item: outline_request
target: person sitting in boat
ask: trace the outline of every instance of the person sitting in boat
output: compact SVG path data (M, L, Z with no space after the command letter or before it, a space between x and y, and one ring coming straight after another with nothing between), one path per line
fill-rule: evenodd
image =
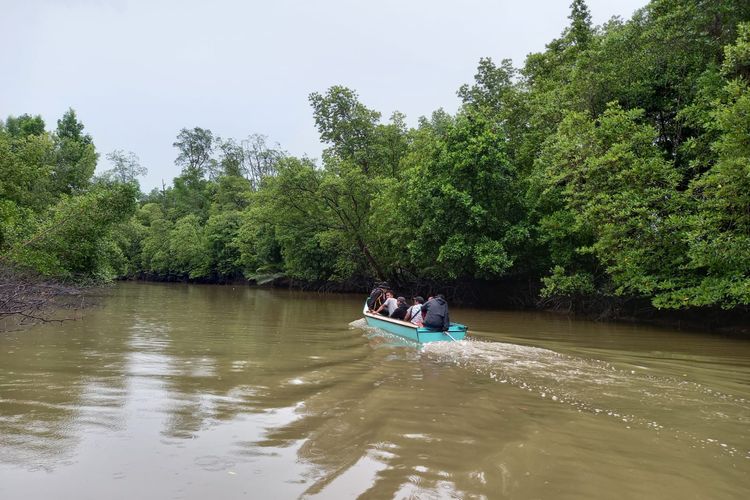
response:
M405 321L410 322L416 325L421 327L423 318L422 319L421 308L424 303L424 299L420 296L416 296L413 300L413 305L408 309L404 318Z
M396 309L398 304L396 300L392 291L388 290L386 293L386 298L382 305L374 312L386 316L390 316Z
M447 331L450 325L447 301L442 294L438 294L423 304L421 309L423 316L423 326L429 328L436 330Z
M377 282L374 289L371 292L367 300L367 305L370 311L377 311L382 305L386 298L387 291L389 290L389 286L387 282Z
M409 307L404 297L397 297L397 306L393 313L390 316L391 318L400 320L404 320L407 311Z

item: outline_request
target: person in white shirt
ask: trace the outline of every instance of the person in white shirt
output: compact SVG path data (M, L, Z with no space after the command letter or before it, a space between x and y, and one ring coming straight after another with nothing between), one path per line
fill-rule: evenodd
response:
M397 307L398 305L397 301L394 297L393 291L389 291L385 293L387 297L385 301L375 312L385 316L390 316Z
M421 308L424 301L423 297L419 296L414 297L414 305L409 308L406 313L404 320L412 323L418 326L422 326L422 322L423 320L421 312Z

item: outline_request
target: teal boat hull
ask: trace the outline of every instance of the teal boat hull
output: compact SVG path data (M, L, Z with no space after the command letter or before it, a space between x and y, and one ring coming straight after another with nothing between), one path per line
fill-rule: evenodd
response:
M379 328L393 334L405 338L418 343L425 343L443 341L456 341L464 339L468 328L464 325L456 323L451 323L449 330L445 332L417 326L407 322L393 319L377 314L363 312L368 326Z

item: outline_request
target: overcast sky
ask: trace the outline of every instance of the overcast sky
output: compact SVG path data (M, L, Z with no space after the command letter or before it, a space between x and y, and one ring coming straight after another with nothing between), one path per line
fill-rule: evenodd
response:
M101 154L99 170L110 168L103 155L117 148L135 152L150 174L140 182L146 191L178 175L172 143L180 128L204 127L225 138L241 139L252 133L263 133L291 154L319 157L322 150L307 99L312 91L324 92L331 85L345 85L357 91L363 103L388 117L395 109L405 113L409 124L441 107L453 113L458 105L456 89L473 78L479 57L510 58L520 67L528 53L539 51L565 28L571 0L369 0L268 0L0 0L0 115L41 114L51 130L68 107L74 108ZM595 24L601 24L616 14L627 20L647 0L587 0Z

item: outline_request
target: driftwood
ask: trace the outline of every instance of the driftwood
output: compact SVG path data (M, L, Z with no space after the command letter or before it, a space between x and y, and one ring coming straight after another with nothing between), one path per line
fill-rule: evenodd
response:
M17 324L28 324L50 322L60 322L76 318L67 316L61 317L56 313L62 309L71 310L79 310L85 306L85 297L81 288L46 279L31 272L22 271L6 266L0 266L0 319L13 318Z

